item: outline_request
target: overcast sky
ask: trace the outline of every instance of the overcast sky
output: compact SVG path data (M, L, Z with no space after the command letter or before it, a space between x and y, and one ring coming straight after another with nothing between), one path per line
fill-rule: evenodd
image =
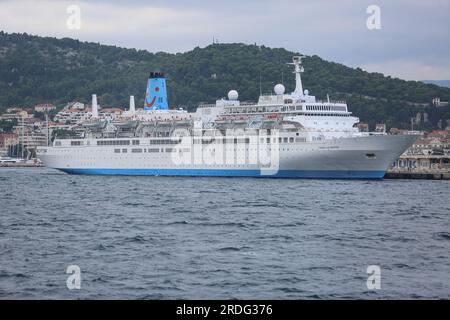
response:
M316 54L325 59L406 79L416 80L435 79L450 79L450 0L333 0L224 0L220 1L208 0L148 0L108 1L0 0L0 29L7 32L23 32L45 36L68 37L126 47L144 49L154 52L160 51L181 52L190 50L197 46L205 46L211 43L214 36L220 42L238 42L262 44L271 47L280 47L310 55ZM381 12L381 29L368 30L366 23L369 15L366 11L369 5L377 5ZM71 5L78 5L81 10L81 29L71 29L67 27L68 14L67 7Z

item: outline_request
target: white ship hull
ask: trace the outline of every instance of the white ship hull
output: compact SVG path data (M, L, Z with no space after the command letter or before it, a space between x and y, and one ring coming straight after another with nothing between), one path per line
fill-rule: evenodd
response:
M159 152L149 152L155 150L154 146L145 144L149 139L139 139L139 148L132 146L121 147L113 146L97 146L92 139L90 145L76 146L43 147L38 150L38 155L45 165L72 174L132 175L191 176L231 176L301 178L377 179L383 178L387 169L415 140L418 136L396 135L371 135L373 136L352 137L313 142L278 144L272 148L277 148L276 160L267 165L263 165L249 161L249 152L256 150L256 146L248 145L242 151L240 156L236 153L231 161L215 162L208 159L209 151L202 148L196 150L192 149L192 156L202 160L185 163L177 163L174 159L174 153L179 151L177 146L158 146ZM225 153L231 151L224 148ZM133 154L133 150L141 150ZM200 152L200 157L194 154Z

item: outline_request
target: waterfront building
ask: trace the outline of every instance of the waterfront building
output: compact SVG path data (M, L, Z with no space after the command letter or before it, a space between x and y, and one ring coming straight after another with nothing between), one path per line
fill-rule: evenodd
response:
M41 104L34 106L34 111L37 112L48 112L56 109L56 106L52 105L54 104L50 104L46 103L48 104Z
M0 133L0 155L7 155L9 147L12 146L19 144L19 137L17 134L13 133Z

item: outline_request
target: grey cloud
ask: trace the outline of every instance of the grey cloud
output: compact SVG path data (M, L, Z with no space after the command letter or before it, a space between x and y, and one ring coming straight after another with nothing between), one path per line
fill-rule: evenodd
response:
M396 75L396 61L400 61L397 74L409 78L438 76L450 79L450 47L449 43L450 35L450 2L443 0L401 0L397 1L379 0L306 1L292 0L239 0L217 1L155 0L151 1L135 0L128 1L108 0L76 1L84 9L83 14L87 22L84 30L78 33L69 32L60 25L49 25L48 29L38 16L32 18L31 25L24 26L7 19L0 28L9 31L32 31L44 35L69 36L86 40L156 51L176 52L189 50L198 45L203 46L209 44L214 36L222 42L255 42L269 46L280 47L309 54L316 54L327 59L355 66L369 66L392 70L392 74ZM382 30L367 30L366 25L366 9L371 3L381 7ZM62 1L40 1L51 11L53 7L61 6ZM0 17L3 9L14 8L10 1L1 1L0 6ZM407 66L413 65L420 69L408 71ZM124 21L112 21L116 18ZM18 14L12 11L10 15Z

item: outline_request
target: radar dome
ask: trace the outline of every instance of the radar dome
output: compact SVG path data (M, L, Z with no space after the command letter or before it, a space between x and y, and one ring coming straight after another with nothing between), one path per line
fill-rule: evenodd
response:
M308 90L304 90L304 95L307 95L305 96L309 95L309 91Z
M228 99L231 100L237 100L238 98L238 92L235 90L230 90L228 93Z
M281 95L284 94L285 90L285 89L284 85L280 84L276 84L278 85L275 85L274 90L277 95Z

